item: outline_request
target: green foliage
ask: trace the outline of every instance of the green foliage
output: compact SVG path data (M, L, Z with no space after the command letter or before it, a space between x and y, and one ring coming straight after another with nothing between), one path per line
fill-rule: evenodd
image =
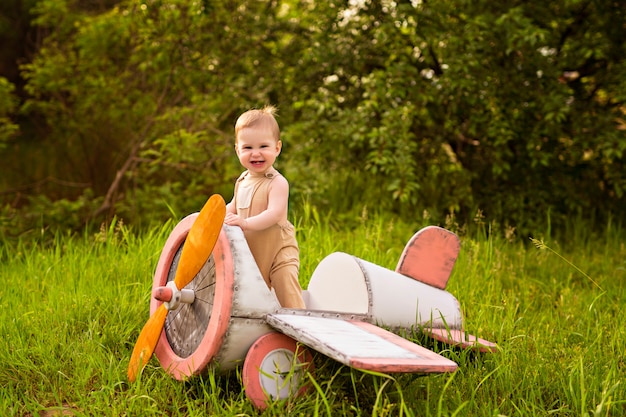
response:
M6 146L6 142L17 134L19 130L19 126L10 118L15 112L17 108L17 100L13 93L14 93L14 85L4 78L0 76L0 151Z
M491 220L527 233L542 226L549 211L556 228L573 215L606 220L611 214L622 220L626 186L624 102L626 88L624 8L618 2L534 1L515 4L457 0L430 2L346 1L306 2L288 0L264 2L110 0L87 5L65 0L35 0L27 4L33 25L43 36L35 55L21 66L20 123L12 99L0 99L0 142L8 144L0 155L10 164L2 176L3 203L28 215L44 210L31 196L43 194L50 200L74 200L81 217L74 226L97 224L118 215L134 225L167 218L172 209L181 214L196 210L208 194L218 192L228 198L240 169L232 151L233 124L240 112L271 102L279 107L285 148L277 166L292 183L292 201L307 201L321 209L350 217L366 206L411 218L427 209L439 223L451 213L467 222L479 208ZM3 83L0 88L10 98L11 84Z
M36 195L29 198L29 203L38 210L32 210L22 213L8 205L0 209L0 217L2 221L0 229L0 239L6 239L19 237L23 239L31 238L35 242L40 240L46 232L52 234L56 231L79 232L81 228L85 226L84 222L89 218L90 210L93 210L101 199L94 197L92 191L88 190L77 199L73 200L66 199L50 200L46 195Z
M479 206L491 219L512 223L527 231L542 222L532 218L553 208L553 216L594 208L602 212L617 211L623 185L619 169L606 181L607 163L593 157L607 148L617 149L611 164L623 165L624 130L615 129L622 115L622 100L608 92L610 104L598 90L607 89L616 92L625 77L622 60L615 56L611 66L598 65L575 81L562 81L564 71L582 67L576 54L592 24L603 25L598 15L581 27L573 26L570 15L576 15L577 5L559 5L569 11L545 9L535 4L511 8L482 2L459 6L459 2L437 2L413 7L405 3L397 6L366 3L361 7L354 7L350 18L326 24L332 35L325 43L335 45L318 52L309 65L323 68L325 85L320 86L316 97L302 103L302 129L297 133L304 135L322 120L322 135L316 135L307 151L321 154L325 164L351 167L373 179L346 198L361 199L361 194L380 193L373 185L381 182L380 203L389 209L409 213L416 207L463 210L466 216ZM580 91L575 90L583 78L589 87ZM624 44L606 42L620 51ZM621 10L601 10L607 13L623 14ZM598 113L607 118L600 123Z

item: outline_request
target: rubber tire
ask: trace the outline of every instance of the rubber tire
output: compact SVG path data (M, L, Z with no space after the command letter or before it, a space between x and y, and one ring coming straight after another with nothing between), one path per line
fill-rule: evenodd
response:
M295 398L305 393L309 389L304 380L308 373L312 373L314 368L312 355L308 349L293 339L279 332L271 332L262 336L254 342L248 352L244 361L242 377L246 395L255 407L262 410L266 408L269 401Z

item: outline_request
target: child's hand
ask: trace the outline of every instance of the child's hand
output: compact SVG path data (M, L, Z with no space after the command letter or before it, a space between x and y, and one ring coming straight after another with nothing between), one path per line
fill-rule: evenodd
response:
M238 226L243 230L244 230L247 223L247 221L239 216L235 214L231 213L227 213L225 217L224 223L227 225L232 226Z

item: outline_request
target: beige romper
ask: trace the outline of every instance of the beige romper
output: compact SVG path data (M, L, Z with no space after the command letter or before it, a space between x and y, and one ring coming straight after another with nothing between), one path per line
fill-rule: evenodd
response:
M300 285L298 280L299 264L299 250L295 235L295 227L286 219L284 222L271 226L265 230L255 231L245 230L244 234L252 254L268 287L273 288L282 307L291 308L305 308ZM256 174L246 171L240 176L235 185L234 202L238 215L243 219L257 215L266 210L268 206L269 187L273 179L281 175L276 169L272 168L263 175Z

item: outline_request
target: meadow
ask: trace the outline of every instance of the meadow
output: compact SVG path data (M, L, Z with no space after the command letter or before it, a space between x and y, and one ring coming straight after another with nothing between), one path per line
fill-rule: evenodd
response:
M424 376L409 374L380 375L351 369L320 355L315 355L315 374L308 376L316 388L294 401L273 403L262 415L385 416L626 416L626 332L623 320L626 301L626 250L622 228L608 223L592 232L575 222L557 237L549 229L538 231L533 240L478 218L476 224L458 225L452 218L441 224L461 236L461 251L447 288L461 302L467 331L498 343L498 353L482 354L451 348L431 341L417 331L405 336L459 363L456 373ZM152 276L163 244L176 222L172 221L139 234L119 222L83 237L49 236L43 230L37 242L0 242L0 414L4 416L242 416L259 414L242 392L239 373L219 374L209 369L206 375L183 382L172 379L153 358L135 384L126 380L128 360L137 337L148 316ZM301 282L304 288L320 259L334 251L343 251L393 270L406 241L420 228L432 223L427 216L408 222L368 213L339 223L309 207L294 217L301 248Z

